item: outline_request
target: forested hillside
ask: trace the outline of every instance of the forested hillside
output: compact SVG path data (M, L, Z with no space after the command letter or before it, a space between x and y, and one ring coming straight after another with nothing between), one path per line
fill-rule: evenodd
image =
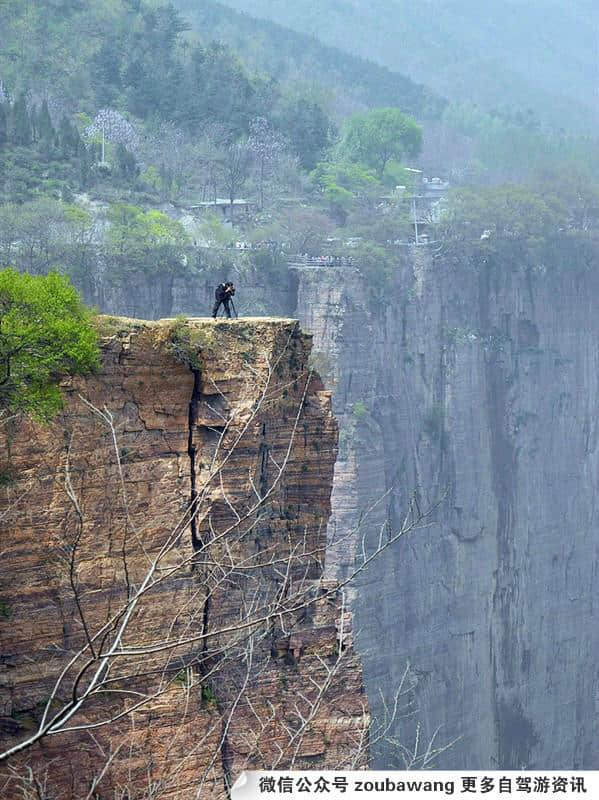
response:
M80 133L91 124L97 110L107 106L147 124L142 132L119 132L119 143L134 151L138 139L149 139L151 133L158 133L160 143L165 141L159 126L166 124L174 125L182 136L203 136L208 125L223 125L227 135L215 138L231 140L248 131L251 119L264 115L292 138L306 134L304 130L298 132L295 115L311 126L312 139L306 143L316 155L325 142L329 121L319 107L299 98L288 103L272 76L251 74L231 51L216 42L190 47L180 34L188 27L172 7L122 0L100 2L90 7L72 0L52 6L42 2L13 2L3 5L1 21L5 43L0 58L0 73L3 86L3 116L8 119L8 139L12 144L25 146L45 138L54 146L55 142L47 123L60 126L64 117L77 124ZM48 103L50 114L41 108ZM10 94L11 111L6 108ZM37 119L43 113L43 122Z
M559 3L554 0L490 0L484 3L431 0L415 3L404 0L302 0L290 4L272 0L226 0L227 5L316 36L325 43L376 61L428 85L452 100L467 99L489 109L511 106L530 108L558 127L581 130L598 119L597 96L597 40L599 24L594 3L588 0Z
M342 49L327 46L315 35L307 35L264 19L257 19L249 14L237 12L228 6L214 0L206 0L200 3L195 0L176 0L176 5L189 23L193 34L203 41L213 37L227 43L242 55L246 62L277 77L280 82L309 84L317 90L325 88L333 108L342 115L362 107L395 105L420 119L437 118L446 104L445 100L425 86L414 82L405 75L390 70L377 63L350 54Z
M111 289L134 279L159 288L158 315L171 313L174 280L204 274L210 283L228 259L211 256L206 247L225 250L240 238L270 242L268 249L250 252L248 268L275 275L287 268L282 250L318 250L338 226L347 227L339 244L368 224L377 197L402 179L401 158L416 158L421 146L421 128L402 110L390 107L385 113L393 146L381 167L376 150L388 145L371 140L368 118L357 117L351 126L361 133L351 141L326 93L247 67L238 55L205 31L201 41L185 37L188 24L172 6L122 0L100 2L91 8L73 0L53 5L41 2L12 2L1 7L5 45L0 56L0 263L36 274L57 270L68 273L89 301L107 308ZM231 204L245 196L252 202L253 215L243 214L234 230L224 223L217 201ZM214 214L190 215L189 205L212 202ZM373 226L374 239L395 235L384 222Z
M599 191L596 141L591 137L548 130L533 113L516 107L488 113L463 99L448 105L436 94L389 70L321 45L318 40L233 12L213 0L199 7L188 0L179 0L180 9L143 0L102 0L91 7L76 0L48 4L39 0L11 0L0 7L4 43L0 57L0 264L42 274L54 268L67 273L90 301L104 308L116 287L132 280L159 287L160 299L152 312L167 316L172 310L174 281L204 274L209 284L232 260L220 254L244 241L246 268L287 282L287 258L296 253L352 258L383 290L393 272L396 245L414 237L412 198L415 166L471 190L455 204L460 220L484 207L493 214L493 186L526 184L533 199L528 207L560 208L555 224L591 229ZM235 201L248 201L231 225ZM199 214L189 208L208 203Z
M217 1L175 0L191 30L186 34L193 40L206 41L211 35L235 48L247 62L274 75L285 85L307 87L325 103L337 120L364 106L394 105L425 123L423 155L418 165L429 172L450 178L452 182L472 185L525 182L558 163L597 172L597 143L588 118L578 132L568 132L574 108L570 102L569 113L561 115L557 126L550 123L555 103L541 87L534 90L532 98L518 94L524 79L518 75L516 92L504 91L499 101L489 97L476 103L481 82L477 64L465 63L466 47L455 37L449 40L439 24L457 25L461 14L450 14L444 6L430 16L442 20L426 30L433 47L417 47L424 26L416 19L419 9L405 9L401 19L401 48L393 41L393 58L404 58L406 62L401 74L379 65L381 51L372 45L376 38L362 36L370 23L358 15L355 5L348 9L342 4L316 5L306 14L307 0L300 0L299 6L262 3L245 4L246 11L239 13L230 6L243 6L243 0L232 0L226 4ZM446 95L454 101L449 104L429 89L406 78L415 63L427 63L431 59L431 76L426 82L435 85L440 76L451 75L453 70L463 69L471 84L449 81ZM368 61L348 53L357 30L360 44L375 61ZM497 64L497 79L507 86L510 64ZM386 26L393 13L377 15L376 24L382 34L389 35ZM442 47L448 50L443 63L435 61ZM267 16L297 27L297 31L271 21ZM326 46L335 32L335 47ZM265 18L256 18L262 9Z

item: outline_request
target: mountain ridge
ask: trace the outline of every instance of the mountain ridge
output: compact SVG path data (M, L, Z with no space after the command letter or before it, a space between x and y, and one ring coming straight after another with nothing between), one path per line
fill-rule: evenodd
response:
M359 0L300 0L292 6L271 0L224 0L228 6L316 36L324 43L375 61L425 84L452 100L470 100L489 108L506 104L534 110L556 127L585 128L599 119L597 100L599 73L597 66L599 15L589 2L578 0L565 6L535 2L526 4L496 0L483 6L469 2L441 3L437 0L411 5L401 0L379 0L371 7Z

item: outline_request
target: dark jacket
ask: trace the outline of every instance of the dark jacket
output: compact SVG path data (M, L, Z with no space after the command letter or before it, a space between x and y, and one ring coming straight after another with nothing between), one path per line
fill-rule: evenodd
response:
M223 282L216 287L215 294L215 301L219 302L223 301L226 297L230 297Z

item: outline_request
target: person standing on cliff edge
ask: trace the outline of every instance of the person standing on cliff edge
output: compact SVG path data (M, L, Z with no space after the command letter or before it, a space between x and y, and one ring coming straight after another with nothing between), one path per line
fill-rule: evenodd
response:
M223 305L227 318L231 318L231 313L229 305L235 292L235 288L233 282L226 282L218 285L215 291L215 301L212 312L212 317L215 319L221 304Z

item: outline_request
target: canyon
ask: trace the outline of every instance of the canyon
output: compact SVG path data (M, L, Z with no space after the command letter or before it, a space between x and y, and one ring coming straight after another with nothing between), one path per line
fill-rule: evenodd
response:
M290 687L299 688L324 651L334 660L342 602L351 668L338 695L339 709L310 741L301 764L340 764L367 726L365 708L372 715L370 764L381 769L428 765L460 769L597 769L597 628L595 621L598 559L595 514L598 461L598 325L594 301L599 289L596 273L565 262L561 268L515 263L503 269L438 256L433 246L422 245L399 251L394 279L382 303L355 266L291 269L274 287L268 275L233 270L239 311L279 315L282 321L247 320L216 325L226 333L221 349L202 338L212 355L207 371L230 403L253 397L254 356L240 356L235 325L259 337L295 330L292 316L314 337L310 363L322 375L339 427L338 454L327 395L318 383L320 424L298 437L295 467L305 509L299 516L278 500L284 522L270 523L266 541L280 526L311 531L311 541L328 542L309 575L326 593L317 615L299 622L311 661L300 660L298 682L292 683L296 647L273 632L268 651ZM130 437L143 443L149 434L181 487L169 500L182 512L202 485L202 459L196 462L197 484L190 486L189 403L194 394L194 373L188 366L171 366L153 371L159 387L143 403L147 406ZM213 287L196 282L174 283L173 313L196 315L211 305ZM158 316L160 294L150 287L145 294L119 292L111 299L110 311ZM368 551L389 540L412 518L418 523L352 580L332 610L326 588L347 580ZM250 447L243 449L236 486L250 459L257 482L268 447L257 427ZM211 625L233 616L241 596L217 590L222 600L210 605ZM308 364L307 340L297 333L299 352L283 359L294 375ZM157 527L167 508L160 495L142 507L144 518ZM204 387L196 409L203 437L219 419L205 406ZM230 765L257 763L232 751L219 761L219 787ZM58 463L45 434L31 464ZM136 391L134 402L119 395L118 405L129 420L142 395ZM25 429L17 439L29 448L40 435ZM124 381L120 371L105 378L103 392ZM230 509L221 503L212 513L225 526ZM118 335L105 345L107 354L123 346ZM272 359L284 340L268 339ZM199 713L221 713L203 699ZM220 705L231 707L233 694L225 690ZM292 413L287 405L285 429L288 437ZM318 515L308 525L306 508ZM399 712L391 712L400 689ZM48 503L42 493L34 508ZM201 525L192 535L201 542Z

